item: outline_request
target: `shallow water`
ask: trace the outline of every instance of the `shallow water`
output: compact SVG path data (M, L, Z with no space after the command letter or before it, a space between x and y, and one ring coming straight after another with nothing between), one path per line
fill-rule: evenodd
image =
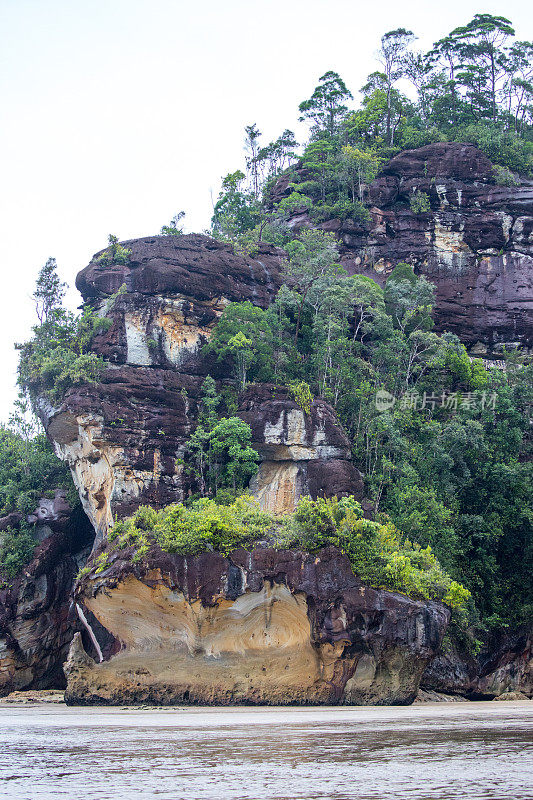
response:
M533 703L489 703L428 704L403 708L348 707L321 709L223 709L183 708L153 710L49 707L0 709L0 798L82 798L86 800L132 800L154 798L161 800L333 800L471 800L533 800Z

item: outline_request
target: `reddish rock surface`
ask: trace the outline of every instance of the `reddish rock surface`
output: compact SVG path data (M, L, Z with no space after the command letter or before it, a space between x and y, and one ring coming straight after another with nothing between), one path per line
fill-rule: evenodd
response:
M124 241L123 245L132 251L128 264L100 265L97 259L104 251L96 254L90 264L77 275L76 286L85 299L101 298L117 292L124 285L129 293L151 296L162 296L182 295L196 302L207 302L223 297L230 301L251 300L255 305L267 306L280 285L279 264L283 252L268 244L260 245L257 257L244 258L235 254L232 246L200 234L192 234L180 236L156 236Z
M84 507L97 532L97 539L105 535L115 515L130 515L140 504L164 505L185 499L195 487L181 465L187 442L196 425L202 383L208 373L235 392L230 366L205 356L201 350L228 301L247 300L266 307L273 299L281 283L279 268L282 252L265 244L254 259L235 255L230 246L200 235L149 237L123 243L132 251L128 264L102 265L96 255L87 268L79 274L77 284L85 299L90 301L113 321L109 330L94 339L93 348L110 363L99 384L70 389L59 409L41 403L41 418L59 456L70 464ZM351 462L350 445L332 410L325 402L316 399L307 415L289 397L286 389L268 385L253 385L239 399L238 414L251 424L253 441L262 458L261 469L252 487L264 508L276 512L292 510L300 494L332 496L350 494L362 497L362 479Z
M492 163L474 145L459 143L438 143L400 154L389 161L367 191L367 198L371 205L371 222L365 227L351 220L332 220L323 224L324 229L333 230L339 238L343 265L351 275L362 271L383 285L396 263L407 262L436 285L435 329L453 331L469 346L480 343L479 351L498 354L504 345L533 347L533 180L523 180L517 187L496 186ZM415 190L429 195L431 210L426 213L412 213L408 200ZM273 198L277 201L290 190L282 178ZM310 224L306 215L300 215L295 224Z

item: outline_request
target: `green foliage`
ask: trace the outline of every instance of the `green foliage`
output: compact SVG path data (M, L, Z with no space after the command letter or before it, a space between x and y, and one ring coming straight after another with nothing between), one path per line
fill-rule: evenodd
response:
M0 425L0 516L16 511L26 515L33 512L40 498L58 488L65 488L70 491L72 500L76 497L68 468L58 459L43 432L27 436L20 434L15 428Z
M310 414L311 406L313 400L313 396L310 389L309 384L304 381L295 382L290 382L288 386L289 392L293 399L304 412L306 415Z
M97 259L97 263L103 266L110 266L114 264L126 264L129 262L131 254L131 250L121 245L118 239L115 235L110 234L108 238L109 245Z
M34 550L37 542L33 533L26 529L18 530L9 529L0 533L0 575L4 578L10 579L14 578L27 563L32 559Z
M242 492L258 469L259 454L251 446L251 430L249 425L236 416L218 418L217 412L222 399L217 393L215 381L208 375L202 387L203 397L198 414L199 424L186 444L186 467L198 486L201 494L216 493L222 489L231 489L234 494Z
M364 519L361 508L353 498L312 500L308 498L302 498L292 519L286 520L283 546L299 546L311 552L330 545L338 547L348 555L354 573L375 588L386 588L420 598L440 600L451 607L461 608L469 598L469 592L450 577L441 567L429 546L424 548L408 539L389 522L383 524Z
M348 109L344 104L347 100L352 99L352 95L338 74L332 71L328 71L319 79L319 83L310 98L299 105L300 121L310 120L315 131L321 134L325 133L331 137L335 134L340 120Z
M222 186L214 211L212 219L212 229L214 235L225 240L234 242L238 240L239 235L251 230L260 223L260 208L256 197L254 193L243 188L245 176L242 171L238 170L229 174L222 180Z
M145 548L148 542L153 542L166 551L185 555L214 550L227 554L239 546L246 546L265 535L275 522L270 515L261 512L256 501L246 495L238 496L231 504L220 504L206 497L196 501L189 507L179 504L170 505L160 511L144 507L140 508L133 517L125 521L116 522L108 539L118 548L133 546L138 553L139 546Z
M96 557L95 562L95 574L97 575L102 573L108 568L109 564L109 555L105 550Z
M416 277L411 267L406 264L399 264L390 275L385 288L384 297L387 309L394 321L395 326L405 333L411 333L416 330L427 330L432 327L431 311L433 307L435 287L424 276Z
M314 204L310 212L310 217L313 221L318 223L337 218L343 220L352 219L358 223L363 225L370 221L370 214L367 208L358 200L352 201L347 199L343 199L332 203L323 202Z
M214 550L227 555L239 547L250 547L259 539L269 538L278 548L297 547L312 552L333 544L347 554L355 574L374 587L390 589L415 597L440 600L453 608L462 608L469 598L469 592L449 577L440 566L429 546L424 548L410 542L389 522L382 524L364 519L360 505L351 497L330 500L301 498L295 513L280 519L261 511L257 502L245 494L228 504L221 504L206 498L196 501L189 508L181 504L170 505L160 511L141 506L131 519L116 522L108 538L113 548L133 547L132 560L138 561L145 557L151 545L155 544L167 552L191 555ZM109 554L105 551L94 560L95 575L101 572L109 565Z
M180 211L173 217L168 225L163 225L160 231L161 235L170 235L179 236L183 234L183 226L181 222L186 215L184 211Z
M494 165L493 170L496 184L501 186L512 187L520 185L520 179L507 167L503 167L498 165Z
M103 359L89 350L94 335L109 329L112 320L101 316L89 306L85 307L80 315L76 316L63 308L62 303L64 291L49 260L39 273L35 294L39 324L33 327L33 337L24 344L16 346L20 353L18 372L18 381L22 390L29 393L32 400L39 394L44 394L54 402L61 399L69 388L75 385L97 381L104 367Z
M29 413L27 403L21 398L17 403L9 425L0 425L0 517L16 511L22 515L22 520L19 528L0 532L0 575L6 578L12 578L31 560L36 542L31 526L26 522L25 517L34 511L40 498L52 495L57 488L65 488L72 506L78 499L68 467L59 460L37 422Z
M467 126L456 133L454 139L471 142L484 152L496 166L510 171L528 175L533 170L533 142L521 138L511 131L502 130L500 126L487 123L475 123ZM500 173L508 176L508 173ZM498 177L498 170L495 175Z
M260 340L266 345L249 372L264 380L271 376L285 385L309 385L309 395L322 397L333 404L351 440L355 462L365 477L368 493L412 543L424 550L429 546L454 580L465 585L472 594L471 605L482 620L521 620L528 613L533 557L531 538L531 448L527 423L532 392L532 368L522 356L507 354L507 371L488 370L480 359L471 359L459 339L451 334L437 335L430 331L434 287L415 273L409 264L398 264L389 277L384 291L372 280L360 275L348 276L335 265L335 252L328 252L329 241L320 233L309 241L299 238L289 247L286 268L293 289L284 285L269 310L257 310L257 321L269 327L268 337L245 327L249 315L236 314L226 337L227 342L240 331L254 344ZM405 559L394 556L387 569L401 582L409 572ZM387 391L393 405L384 412L375 405L378 390ZM414 564L419 555L405 555ZM369 547L365 536L359 545ZM375 575L384 581L382 570Z
M410 209L415 213L426 213L431 211L430 199L428 194L419 190L415 190L410 194L409 201Z
M219 361L230 361L233 365L235 376L242 391L245 389L249 373L259 380L268 380L271 375L270 358L272 350L273 335L267 312L247 301L240 303L229 303L217 324L210 340L203 350L207 353L216 353Z

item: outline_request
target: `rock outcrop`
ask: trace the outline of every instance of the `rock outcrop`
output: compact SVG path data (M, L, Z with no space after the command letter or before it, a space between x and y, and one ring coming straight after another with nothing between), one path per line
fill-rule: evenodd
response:
M60 409L41 403L41 416L58 455L69 464L85 510L97 532L97 540L104 537L115 516L130 515L141 503L162 506L183 500L193 488L181 465L186 443L196 425L202 383L209 372L217 376L220 386L232 387L228 365L219 365L202 356L201 349L228 301L247 300L267 306L280 286L279 252L268 244L254 260L234 255L230 247L201 235L156 237L125 242L131 253L129 263L102 267L97 255L76 281L82 293L113 321L109 330L94 340L94 349L110 363L99 384L69 390ZM351 494L362 498L362 479L351 461L349 442L341 430L330 406L317 399L307 415L288 396L286 389L264 384L250 387L241 399L238 413L252 425L253 443L264 460L252 487L264 508L278 512L292 510L301 493L327 496Z
M366 587L353 575L346 557L332 548L313 555L295 551L276 551L263 542L252 551L182 557L151 549L142 565L131 563L127 551L115 552L107 569L92 570L75 592L83 623L72 623L69 595L78 553L69 545L56 545L52 527L33 563L6 597L4 664L10 688L55 685L58 662L75 630L84 631L75 637L66 667L69 702L240 703L408 703L415 697L423 671L439 649L449 616L444 606ZM96 337L92 346L108 363L99 383L70 389L58 408L42 401L39 413L58 455L69 464L86 513L96 532L96 545L101 550L114 517L130 515L140 504L164 505L185 499L195 488L181 464L186 444L197 422L202 383L208 373L215 377L219 390L233 390L228 365L205 356L202 349L228 302L247 300L266 308L280 287L282 250L263 244L255 257L240 257L227 245L201 235L147 237L122 243L132 252L126 263L111 263L97 254L76 280L85 301L111 320L110 328ZM405 260L437 285L436 329L456 332L473 353L496 358L504 345L533 347L533 183L507 188L496 185L491 164L474 146L450 143L405 152L390 161L368 189L371 223L334 220L322 224L339 237L342 262L349 273L365 273L383 284L396 264ZM293 509L299 496L363 495L362 481L350 458L350 446L329 405L316 399L307 414L279 386L252 385L239 397L237 413L248 422L262 463L251 487L264 508L277 513ZM487 696L530 687L531 643L492 649L482 664L442 654L424 673L427 691ZM413 213L408 202L415 191L428 194L431 211ZM312 224L304 213L291 220L294 226ZM283 179L276 188L277 200L290 190Z
M339 238L343 265L350 274L365 273L382 285L398 262L407 262L436 285L435 329L453 331L477 354L497 356L504 346L533 348L533 181L523 179L516 187L497 186L491 161L473 145L458 143L438 143L401 153L389 161L367 191L371 220L367 226L350 219L325 222L321 227L334 231ZM428 195L431 211L415 214L408 201L415 191ZM279 200L291 190L283 179L275 191L274 200ZM292 220L295 226L312 224L305 213Z
M75 631L80 629L75 610L72 605L71 593L77 573L90 553L95 533L80 508L67 517L63 494L58 493L55 500L42 499L36 511L39 521L36 532L39 543L32 561L11 584L0 590L0 696L19 689L43 689L64 686L63 664Z
M114 654L99 664L87 655L79 638L74 641L65 668L68 680L66 699L70 704L101 703L117 704L132 703L383 704L406 704L415 698L423 668L439 649L450 612L437 602L418 602L404 596L367 587L353 574L347 557L331 547L312 555L297 550L277 551L265 544L250 551L240 549L225 557L217 552L192 557L170 555L153 546L141 565L132 565L128 552L114 551L108 567L98 575L94 567L78 590L76 599L115 641Z
M519 692L528 697L533 697L533 634L531 628L521 627L514 630L495 631L492 635L488 636L477 656L469 655L456 647L446 648L445 652L439 654L427 667L422 678L422 688L476 699L489 699L508 693Z

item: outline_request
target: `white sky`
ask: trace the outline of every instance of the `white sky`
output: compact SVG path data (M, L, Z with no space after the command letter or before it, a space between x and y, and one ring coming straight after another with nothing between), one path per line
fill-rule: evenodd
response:
M383 32L402 26L414 30L422 50L479 11L505 15L513 21L519 39L531 38L531 5L529 0L483 0L482 6L470 0L403 0L267 0L196 0L0 0L0 151L1 155L0 260L0 355L3 377L0 394L0 420L7 420L15 392L16 355L12 343L25 340L34 321L30 298L37 272L49 256L56 257L62 277L72 285L77 271L87 264L93 252L105 246L110 231L123 239L155 234L181 208L187 212L186 231L207 229L211 214L211 191L216 198L221 176L243 166L243 127L256 121L267 143L288 127L304 135L296 121L298 103L310 96L319 76L329 69L339 72L355 96L367 74L375 69L374 54ZM68 297L72 306L81 299L74 290Z

